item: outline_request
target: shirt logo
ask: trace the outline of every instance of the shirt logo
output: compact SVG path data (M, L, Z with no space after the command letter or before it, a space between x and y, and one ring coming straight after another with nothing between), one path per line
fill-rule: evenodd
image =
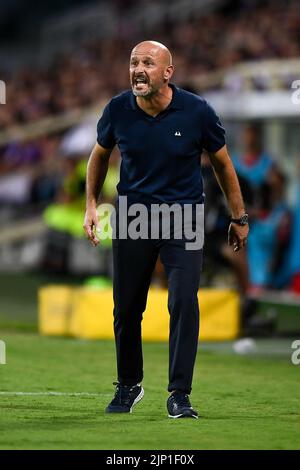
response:
M181 136L181 132L180 131L176 131L174 135L177 136Z

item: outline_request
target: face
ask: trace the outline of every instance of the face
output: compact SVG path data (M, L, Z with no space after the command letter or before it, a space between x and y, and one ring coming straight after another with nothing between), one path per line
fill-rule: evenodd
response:
M140 47L136 47L132 52L130 60L130 80L133 93L135 96L148 97L152 96L166 83L169 78L169 70L170 67L166 62L165 58L161 52L155 48L151 48L142 46Z
M244 132L244 143L247 148L254 148L254 149L259 147L259 137L258 132L255 128L251 127L246 127L245 131Z

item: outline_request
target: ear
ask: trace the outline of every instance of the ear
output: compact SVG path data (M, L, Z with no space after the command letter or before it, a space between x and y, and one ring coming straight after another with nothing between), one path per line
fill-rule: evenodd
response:
M173 65L169 65L166 69L164 73L164 77L167 81L168 80L172 77L174 70L174 69Z

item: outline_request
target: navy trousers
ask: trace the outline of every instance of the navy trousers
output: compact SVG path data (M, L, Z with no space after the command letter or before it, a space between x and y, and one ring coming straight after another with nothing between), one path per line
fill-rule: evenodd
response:
M147 296L153 271L159 254L167 276L168 284L168 306L170 317L169 348L169 380L168 391L181 390L187 393L191 393L193 372L197 352L199 329L199 311L197 295L202 265L202 250L185 250L186 239L171 239L160 239L156 240L146 239L113 239L113 255L114 277L113 281L114 301L114 328L116 347L118 381L124 385L133 385L142 381L143 377L143 361L141 331L141 324L147 300Z

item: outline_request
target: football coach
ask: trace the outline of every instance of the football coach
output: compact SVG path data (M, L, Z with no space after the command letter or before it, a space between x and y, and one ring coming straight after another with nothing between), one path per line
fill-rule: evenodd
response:
M84 229L92 244L96 246L99 241L95 234L98 221L97 202L107 173L110 155L114 146L118 145L121 155L120 181L117 186L119 197L127 197L128 206L139 203L151 208L155 204L203 206L204 200L200 158L203 150L207 150L217 180L226 198L232 217L228 232L228 242L235 252L243 248L246 243L248 232L248 221L237 177L226 147L224 130L216 113L205 100L170 83L174 69L170 52L164 45L154 41L144 41L132 49L130 60L130 77L131 89L111 99L105 108L97 126L97 141L88 160L86 186L87 200ZM168 282L168 307L170 315L169 352L169 376L167 410L170 418L188 417L197 418L199 414L192 407L189 399L199 336L199 312L197 294L199 286L202 261L202 246L192 250L186 250L184 235L181 240L175 237L171 227L169 239L118 238L113 240L113 265L114 329L116 348L118 378L114 397L106 409L106 413L118 413L131 412L133 407L145 394L142 386L143 368L141 329L142 316L145 309L152 273L159 255L166 273Z

